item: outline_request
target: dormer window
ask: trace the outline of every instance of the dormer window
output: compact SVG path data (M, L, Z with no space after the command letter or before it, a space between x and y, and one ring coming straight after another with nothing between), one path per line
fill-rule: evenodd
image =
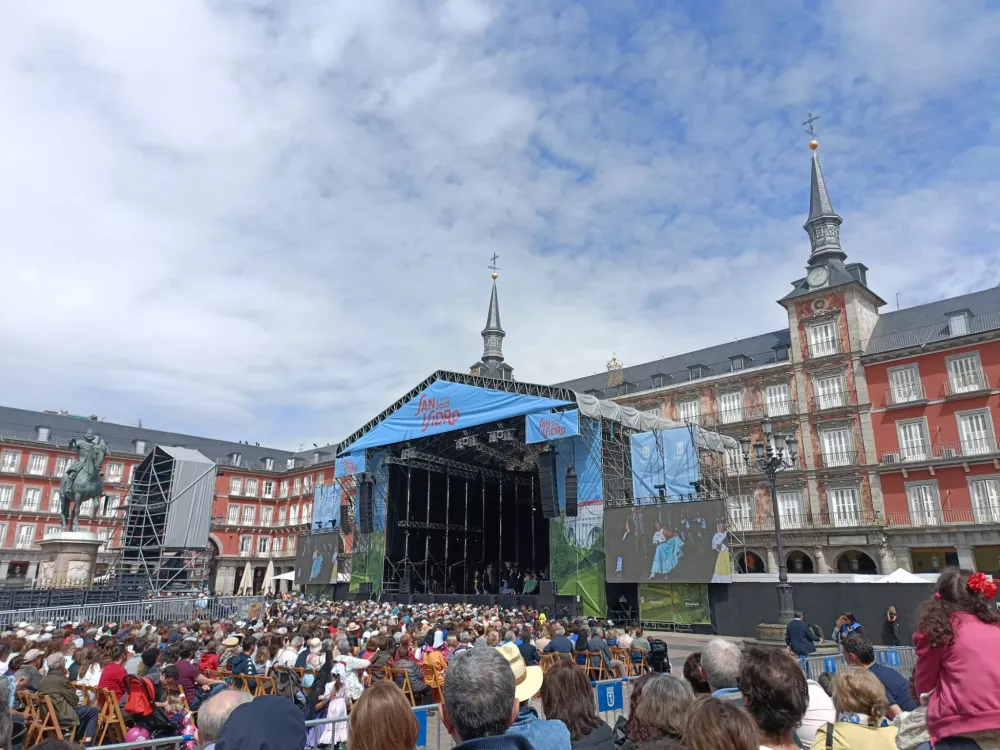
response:
M40 426L36 428L36 437L37 441L42 442L49 442L51 432L49 427L44 427Z
M704 367L700 365L693 365L688 368L689 372L689 379L698 379L703 377L703 373Z
M656 373L651 376L652 387L656 388L663 387L665 383L669 381L671 376L667 374L660 373Z
M775 357L775 362L786 361L789 359L789 346L778 346L774 347Z
M295 467L295 459L293 458L288 458L286 461L286 469L294 469Z
M736 371L744 369L746 366L746 357L743 355L738 355L730 357L731 367L731 371L735 372Z
M948 314L949 335L953 337L958 336L967 335L970 331L969 319L971 316L970 312L966 310L957 311Z
M264 469L270 471L274 471L274 459L270 457L263 457L262 460L262 464Z
M236 452L228 454L229 461L231 466L237 467L241 466L242 460L242 454Z
M146 442L142 440L133 440L133 449L134 453L142 455L146 453Z

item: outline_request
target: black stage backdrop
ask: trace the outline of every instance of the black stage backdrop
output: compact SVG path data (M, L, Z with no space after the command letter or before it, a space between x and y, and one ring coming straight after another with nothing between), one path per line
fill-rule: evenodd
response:
M298 550L296 560L294 584L299 585L328 585L335 582L337 558L339 547L340 531L305 535L298 537Z
M707 583L712 580L720 550L713 547L713 539L719 534L725 534L726 516L724 500L677 502L604 509L606 580L614 583L646 582ZM728 543L727 536L718 538Z
M899 620L899 638L902 645L911 645L919 605L933 595L934 584L902 583L808 583L793 583L795 609L803 612L808 622L817 624L822 630L825 638L829 639L836 617L845 612L853 612L875 645L890 645L889 634L885 626L887 607L895 606ZM741 583L732 584L709 584L709 600L713 624L718 634L756 638L758 624L777 621L778 601L775 583Z

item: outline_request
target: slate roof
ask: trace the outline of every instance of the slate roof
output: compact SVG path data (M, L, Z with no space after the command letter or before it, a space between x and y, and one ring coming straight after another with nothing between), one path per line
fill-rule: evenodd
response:
M951 337L948 327L948 314L965 310L973 314L969 322L969 333L976 333L1000 328L1000 286L976 292L899 310L881 313L865 351L871 353L888 351Z
M750 367L782 360L777 358L778 351L791 346L788 328L742 339L691 352L623 368L625 382L640 386L631 388L629 392L655 387L672 385L688 380L688 368L700 364L703 368L703 378L731 372L731 358L742 355L752 359L745 366ZM618 388L608 388L608 372L600 372L595 374L556 384L560 387L568 388L578 392L599 391L612 396ZM654 382L654 376L671 375L670 379Z
M824 260L824 264L830 268L830 278L824 289L829 289L851 283L859 282L874 295L868 287L866 281L867 267L860 263L853 263L845 264L837 259ZM816 292L818 290L809 288L805 277L792 282L793 291L785 296L782 301L788 300ZM884 304L884 300L878 299Z

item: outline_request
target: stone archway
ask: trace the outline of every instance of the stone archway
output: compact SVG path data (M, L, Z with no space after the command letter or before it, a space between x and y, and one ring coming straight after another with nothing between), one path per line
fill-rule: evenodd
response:
M802 550L794 549L788 553L786 560L787 569L789 573L794 573L811 574L816 572L815 564L811 556Z
M836 571L839 573L856 574L867 574L871 575L880 573L877 563L874 558L865 552L860 550L845 550L838 555L835 564Z
M751 550L747 550L738 554L736 558L736 571L741 574L752 573L766 573L766 564L762 556Z

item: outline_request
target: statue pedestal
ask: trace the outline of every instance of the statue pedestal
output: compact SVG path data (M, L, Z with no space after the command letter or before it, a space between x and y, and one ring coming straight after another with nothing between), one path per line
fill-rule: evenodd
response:
M36 582L36 588L73 587L85 588L92 586L97 560L98 550L105 542L93 533L82 531L61 531L38 542L43 552L43 558L38 567Z

